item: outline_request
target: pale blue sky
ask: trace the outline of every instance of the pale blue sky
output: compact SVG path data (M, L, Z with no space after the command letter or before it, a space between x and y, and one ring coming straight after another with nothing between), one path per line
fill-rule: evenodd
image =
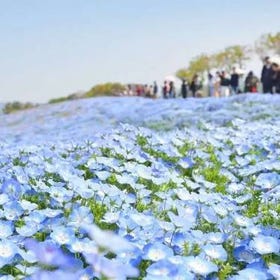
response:
M212 52L233 44L242 44L253 43L262 33L279 31L280 23L279 15L280 7L280 0L0 0L0 101L14 100L44 102L53 97L66 95L79 90L87 90L97 83L109 81L132 82L151 82L155 79L161 82L164 77L187 65L190 58L203 52ZM255 60L250 66L256 68L262 66Z

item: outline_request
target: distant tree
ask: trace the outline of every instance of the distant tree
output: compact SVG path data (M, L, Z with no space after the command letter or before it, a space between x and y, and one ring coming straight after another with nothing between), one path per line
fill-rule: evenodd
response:
M248 46L238 45L234 45L228 47L221 51L213 55L212 58L214 67L220 69L224 69L228 71L230 71L232 65L236 65L236 64L241 68L243 68L246 61L250 60L250 56L251 50Z
M200 74L202 77L205 72L209 72L211 70L212 66L212 62L211 57L205 54L202 54L192 59L189 64L188 68L184 68L180 69L176 72L176 76L180 79L185 79L189 81L192 79L195 74Z
M176 75L179 79L184 80L190 81L192 79L193 75L188 68L181 68L183 69L179 69L176 73Z
M252 52L251 48L245 45L236 45L228 47L225 50L225 52L228 58L228 60L231 65L236 64L242 69L244 66L245 62L250 60L250 55Z
M39 105L31 103L30 102L26 103L22 103L17 101L14 102L10 102L6 104L5 105L3 109L3 113L8 114L18 111L34 108L35 107Z
M278 32L274 34L269 33L267 34L263 34L255 43L255 50L256 52L262 60L268 53L271 53L279 55L280 55L280 32Z
M122 94L125 90L125 86L119 83L106 83L104 84L99 84L95 86L90 90L83 95L83 97L87 97L104 96L114 96Z
M202 74L205 72L210 71L210 70L212 67L211 60L210 56L205 54L201 54L190 61L189 68L192 73L197 74Z

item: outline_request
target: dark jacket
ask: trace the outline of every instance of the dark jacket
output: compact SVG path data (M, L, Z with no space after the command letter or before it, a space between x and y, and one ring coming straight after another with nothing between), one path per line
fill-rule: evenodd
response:
M273 77L272 81L273 85L276 89L276 93L280 93L280 71L276 72L275 71Z
M268 66L264 65L262 71L261 76L261 80L262 84L266 87L272 87L273 83L273 80L274 72L271 67L266 67Z
M245 87L244 91L245 93L248 92L255 92L257 89L259 80L256 76L252 75L248 75L245 80Z
M221 82L221 86L229 86L230 84L230 80L224 76L220 76Z
M235 73L231 75L230 83L231 87L238 87L239 83L239 75Z
M181 93L184 99L185 98L187 97L188 87L186 82L183 82L181 88Z
M194 93L195 93L202 88L202 87L201 83L197 80L192 80L190 87L190 90Z

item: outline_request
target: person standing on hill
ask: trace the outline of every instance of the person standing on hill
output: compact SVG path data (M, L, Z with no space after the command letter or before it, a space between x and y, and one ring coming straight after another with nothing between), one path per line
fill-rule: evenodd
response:
M158 93L158 86L156 81L154 81L153 88L153 97L156 98Z
M225 71L222 71L221 74L220 79L221 77L221 96L224 97L228 97L230 93L230 88L229 90L230 82L230 81Z
M164 81L163 92L163 98L167 99L168 98L169 86L168 82L166 81Z
M202 86L201 85L200 80L199 82L199 77L196 73L193 77L190 87L191 93L192 91L192 96L195 97L196 97L196 95L198 91L199 90L200 90Z
M273 81L274 92L280 94L280 60L279 63L277 62L272 63L272 68L274 72Z
M237 68L233 67L233 73L232 71L230 82L231 92L232 96L233 94L237 94L238 93L239 83L239 75L236 71L236 69Z
M169 98L175 98L175 96L174 83L175 82L171 81L169 83L169 90L168 95L169 93Z
M259 79L254 75L253 71L250 71L247 76L245 80L245 87L244 92L246 93L250 92L248 93L256 93L258 91L258 87Z
M265 57L264 61L264 65L262 69L261 77L261 81L263 88L263 92L266 93L272 93L273 85L273 80L274 72L272 68L271 62L269 57Z
M186 87L188 87L187 83L185 79L183 79L181 88L181 92L182 96L184 99L187 98L188 88Z
M221 75L219 71L217 71L213 82L214 84L214 92L215 90L214 95L216 97L220 97L221 95L221 79L220 77Z
M209 97L214 97L215 95L215 83L213 75L210 73L208 73L208 88L209 92L208 93Z

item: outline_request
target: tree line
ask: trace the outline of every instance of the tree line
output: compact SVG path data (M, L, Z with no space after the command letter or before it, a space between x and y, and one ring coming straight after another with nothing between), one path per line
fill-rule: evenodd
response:
M189 63L187 67L179 69L176 73L176 76L180 79L191 80L194 75L199 75L203 76L207 72L209 73L213 69L223 69L228 72L230 72L232 66L235 65L241 69L244 68L245 63L251 59L251 55L255 53L262 59L269 53L277 55L280 55L280 32L274 33L276 34L268 33L263 35L255 42L254 46L244 45L236 45L230 46L222 50L212 54L203 53L193 58Z

